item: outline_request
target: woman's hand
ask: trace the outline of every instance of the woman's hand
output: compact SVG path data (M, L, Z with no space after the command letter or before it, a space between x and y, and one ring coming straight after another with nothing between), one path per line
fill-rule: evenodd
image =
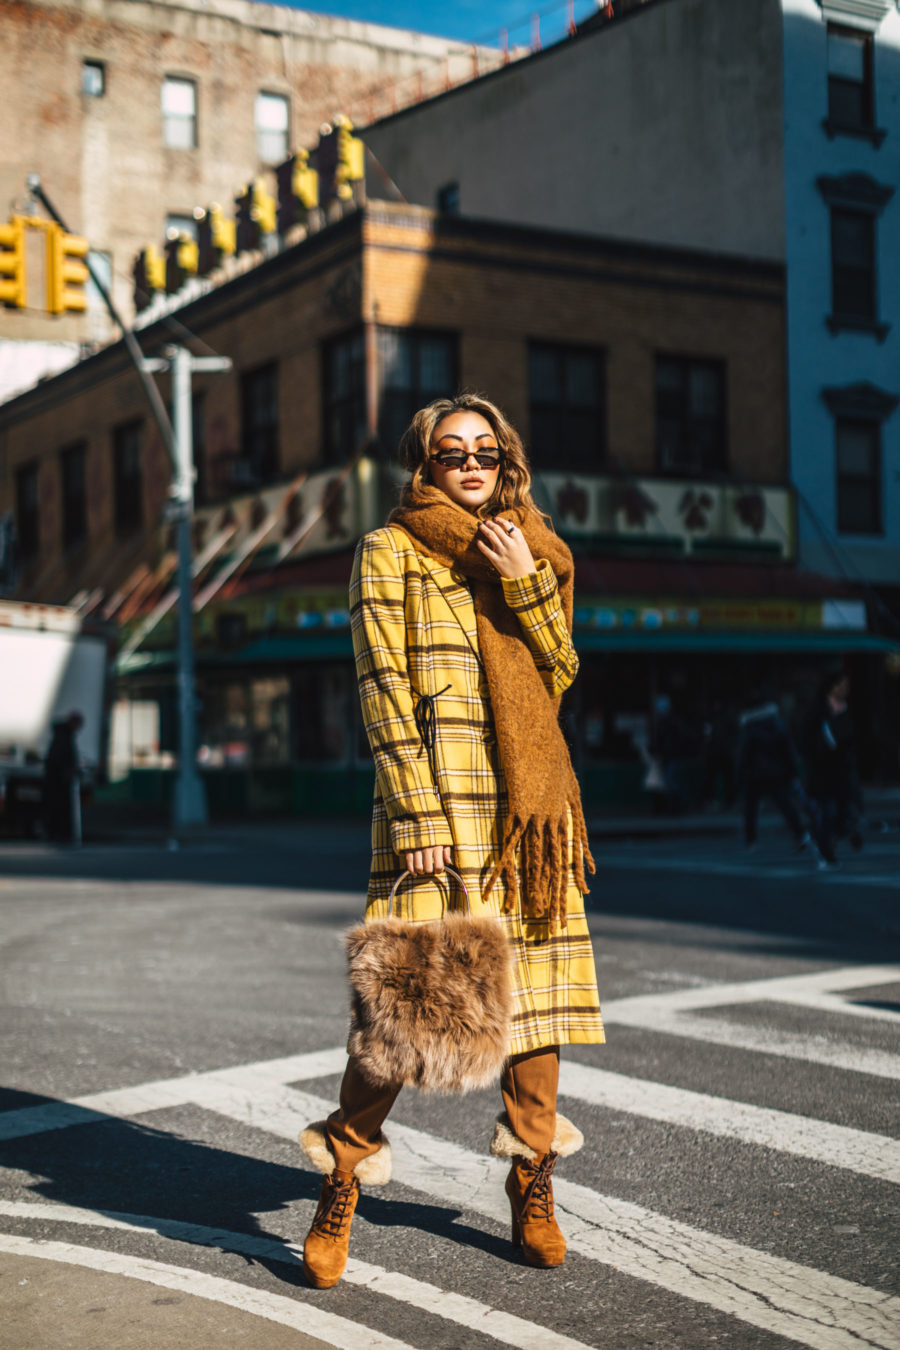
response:
M406 852L404 856L407 871L414 875L442 873L445 866L452 865L452 850L450 846L432 845L418 850Z
M510 579L522 578L536 571L535 562L520 527L509 521L499 517L480 523L476 537L477 546L493 565L501 576Z

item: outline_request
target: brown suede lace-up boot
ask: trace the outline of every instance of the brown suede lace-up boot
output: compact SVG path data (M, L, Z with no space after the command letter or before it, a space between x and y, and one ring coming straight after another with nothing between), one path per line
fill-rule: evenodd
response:
M345 1269L348 1254L351 1224L360 1193L359 1181L353 1174L336 1170L324 1177L317 1211L304 1245L303 1271L310 1284L317 1288L329 1288L338 1283Z
M565 1239L555 1220L551 1176L559 1154L551 1151L531 1161L522 1156L514 1157L505 1188L512 1208L512 1243L522 1247L525 1260L530 1265L538 1267L553 1267L562 1264L566 1251Z

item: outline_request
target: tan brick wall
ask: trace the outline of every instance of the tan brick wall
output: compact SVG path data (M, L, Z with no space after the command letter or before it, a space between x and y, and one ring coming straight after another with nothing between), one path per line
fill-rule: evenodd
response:
M40 172L46 190L72 231L86 235L95 249L111 252L116 273L116 300L123 314L131 316L131 269L135 255L147 243L163 244L166 213L191 214L193 208L217 201L230 213L235 192L260 172L254 122L254 100L260 90L290 97L292 145L315 145L320 125L342 111L363 120L369 91L450 65L456 80L470 77L471 46L420 34L243 0L3 0L0 10L0 124L8 130L5 151L0 162L0 201L7 203L24 194L26 174ZM106 316L50 316L40 312L37 286L28 311L0 311L0 338L78 341L107 337L110 332ZM174 150L163 147L160 89L166 74L197 81L197 150ZM107 93L100 99L81 95L81 64L85 58L106 62ZM481 49L482 68L501 56Z
M725 360L728 373L729 453L732 474L749 482L785 482L786 474L782 282L778 271L752 269L722 260L699 265L691 257L574 244L567 239L470 228L464 221L449 231L434 230L430 214L381 205L344 221L180 311L178 317L198 339L197 351L229 355L235 366L231 375L198 375L194 388L205 390L206 474L210 487L222 486L221 466L240 449L240 375L272 360L279 363L281 466L285 479L319 462L322 446L322 342L373 317L379 324L447 329L460 335L461 384L479 389L498 402L528 437L527 339L595 345L606 349L610 460L599 471L620 467L633 475L654 473L654 358L657 351ZM0 409L0 512L13 505L15 467L38 455L41 460L41 567L24 580L31 598L65 601L83 587L116 588L141 558L155 566L166 535L157 525L169 483L167 463L157 431L147 414L138 380L115 348ZM112 437L115 426L136 417L144 418L145 534L138 539L116 540L113 520ZM81 438L89 444L89 544L78 557L63 559L60 550L59 450ZM159 324L144 340L172 340ZM57 403L60 392L77 385L79 391ZM98 369L105 378L88 382Z

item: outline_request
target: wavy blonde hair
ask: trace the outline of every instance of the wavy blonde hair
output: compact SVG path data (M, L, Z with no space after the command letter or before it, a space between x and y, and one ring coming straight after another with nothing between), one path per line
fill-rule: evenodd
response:
M491 497L477 512L478 516L486 517L514 507L537 509L530 493L531 473L526 453L521 438L497 406L480 394L466 392L451 398L437 399L417 412L401 438L398 449L400 461L412 475L411 486L416 488L428 482L428 461L433 435L440 422L450 415L460 412L476 412L488 422L504 455L495 489Z

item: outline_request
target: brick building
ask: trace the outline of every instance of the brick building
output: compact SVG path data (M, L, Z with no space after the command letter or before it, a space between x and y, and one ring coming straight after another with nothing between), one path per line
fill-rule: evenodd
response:
M230 215L234 196L251 179L269 172L295 148L314 145L321 125L341 112L361 122L376 109L467 78L500 62L499 52L416 33L248 0L6 0L0 9L0 121L9 132L0 168L0 198L7 208L26 205L26 175L36 172L72 232L88 238L99 269L110 277L119 312L131 318L131 269L136 252L150 240L160 246L168 227L191 231L194 208L220 202ZM51 316L41 309L44 285L42 252L37 238L28 252L30 307L20 310L0 309L0 397L71 360L80 343L106 340L114 335L100 297L88 287L89 311Z
M588 797L641 795L648 707L663 683L699 701L719 691L736 697L778 661L802 682L837 644L867 650L864 609L834 585L794 568L794 521L785 442L783 271L778 265L441 216L405 205L370 203L153 323L141 336L148 353L176 337L233 358L232 374L196 377L194 422L198 483L195 541L200 742L214 805L266 810L366 803L372 781L354 695L346 590L355 539L381 521L397 487L390 456L410 413L434 396L475 386L497 400L522 430L533 457L536 494L578 556L576 636L585 667L570 714ZM68 602L121 624L120 702L112 746L121 791L162 792L173 756L172 552L168 529L161 521L169 475L166 459L120 342L0 407L0 509L15 512L24 553L19 595ZM715 469L687 477L678 468L701 449Z

